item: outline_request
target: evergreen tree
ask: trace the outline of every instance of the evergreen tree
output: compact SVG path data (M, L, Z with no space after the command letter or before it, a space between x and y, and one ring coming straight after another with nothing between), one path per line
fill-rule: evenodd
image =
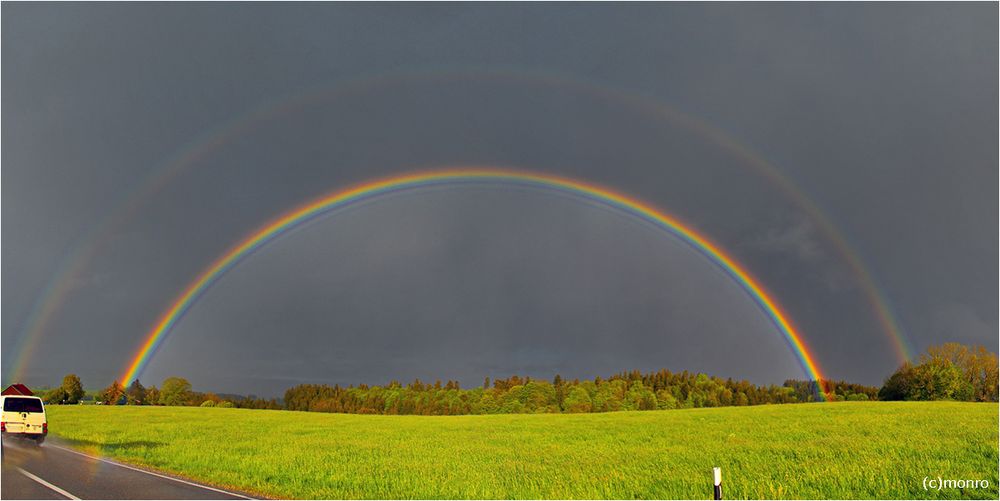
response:
M126 403L129 405L145 405L149 403L146 400L147 391L145 387L142 386L138 379L135 379L128 388L125 393L126 397Z

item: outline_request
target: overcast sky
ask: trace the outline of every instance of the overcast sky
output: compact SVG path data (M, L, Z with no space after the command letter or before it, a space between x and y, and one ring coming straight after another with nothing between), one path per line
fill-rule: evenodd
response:
M36 346L21 375L28 385L54 384L67 372L79 373L88 389L103 387L119 376L151 325L189 281L228 247L270 218L314 197L369 178L444 165L503 165L587 179L639 197L693 224L746 265L788 310L829 377L878 385L900 363L856 276L811 214L725 141L741 145L778 170L832 221L875 277L917 351L948 340L997 347L998 4L407 4L2 4L2 362L6 379L25 345ZM276 396L298 382L349 383L442 378L477 386L485 376L592 377L631 368L690 370L766 383L805 377L788 346L748 296L706 259L664 232L578 200L524 189L472 186L417 191L374 201L321 219L266 247L216 284L180 322L141 378L148 385L182 374L198 389ZM36 339L26 340L31 313L60 269L91 246L95 234L98 245ZM722 134L711 136L681 117L690 116ZM174 172L155 190L149 180Z

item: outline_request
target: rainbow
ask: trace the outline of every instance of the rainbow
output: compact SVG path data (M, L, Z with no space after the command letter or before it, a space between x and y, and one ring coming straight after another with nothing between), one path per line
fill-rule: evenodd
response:
M217 259L191 282L156 322L120 379L124 384L138 378L166 337L206 290L242 261L259 249L293 229L332 211L381 195L428 186L498 182L510 185L549 189L584 197L592 201L640 218L676 236L713 262L742 287L784 336L807 376L816 381L824 379L814 357L787 315L773 298L748 271L720 248L688 225L644 202L609 189L582 181L546 174L491 168L462 168L421 172L380 179L335 192L307 203L271 221L249 235Z
M12 351L18 354L5 370L8 382L21 380L41 341L51 330L51 324L74 290L74 285L96 256L100 255L112 235L134 220L145 204L173 181L231 141L261 124L323 101L334 101L376 90L384 91L402 83L456 79L509 81L513 83L555 87L595 97L680 126L701 137L742 161L784 194L804 211L849 267L863 296L870 305L875 319L888 338L900 363L914 359L914 349L892 307L888 296L867 266L857 248L819 205L775 166L725 133L694 117L685 114L651 97L632 91L627 92L565 75L512 68L480 68L464 69L447 67L429 71L377 74L340 81L329 87L324 86L308 89L259 105L194 139L169 158L146 180L128 194L100 225L93 228L70 248L43 289L37 296L27 316L22 322Z

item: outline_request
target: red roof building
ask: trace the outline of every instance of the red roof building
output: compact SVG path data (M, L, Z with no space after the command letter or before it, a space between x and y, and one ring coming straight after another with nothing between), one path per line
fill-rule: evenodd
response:
M18 383L9 386L3 390L2 395L14 395L29 396L33 396L33 394L29 388L22 384Z

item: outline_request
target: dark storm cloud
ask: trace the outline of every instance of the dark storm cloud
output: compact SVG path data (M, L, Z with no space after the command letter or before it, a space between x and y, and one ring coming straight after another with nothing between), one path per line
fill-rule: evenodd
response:
M371 177L442 164L505 164L587 178L642 197L673 211L734 252L782 300L832 376L876 384L897 362L852 274L813 220L741 159L684 126L607 95L530 76L538 72L648 95L723 129L761 154L802 187L845 232L881 283L918 349L951 339L996 348L997 63L995 5L432 5L4 4L3 9L3 365L12 364L28 312L65 254L178 151L248 110L348 80L375 76L371 84L292 107L218 144L143 206L78 278L26 369L28 383L47 383L75 370L93 387L115 378L153 319L200 269L255 226L313 196ZM700 257L646 227L584 205L538 194L481 189L416 194L366 205L309 226L264 250L219 283L179 326L149 369L150 382L174 373L189 374L199 388L276 393L299 381L353 382L454 376L466 384L512 372L592 376L630 367L688 369L770 382L802 376L788 350L747 298Z
M153 380L178 369L201 379L222 376L211 360L219 353L230 354L229 377L297 374L315 380L341 384L364 380L453 378L476 384L486 375L506 373L512 366L536 376L590 377L617 372L626 364L647 368L663 365L688 370L714 370L736 378L749 371L772 382L799 371L768 323L728 278L684 245L658 231L617 215L537 193L513 193L492 188L417 194L386 201L325 220L253 258L253 263L227 277L188 319L148 373ZM268 346L268 371L255 370L261 346ZM744 358L726 356L726 366L719 366L712 352L755 354ZM276 391L288 385L281 379L267 387ZM773 365L761 368L756 357L772 360Z

